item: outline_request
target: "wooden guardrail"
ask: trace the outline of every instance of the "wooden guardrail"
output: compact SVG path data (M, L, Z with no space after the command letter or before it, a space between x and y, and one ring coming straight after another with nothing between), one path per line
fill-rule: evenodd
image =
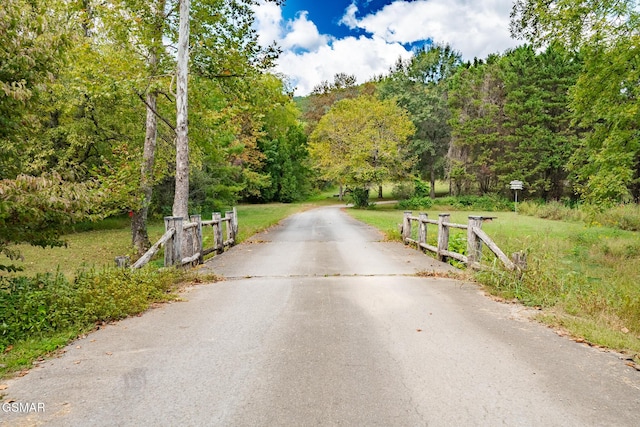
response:
M509 270L522 269L524 265L523 257L516 257L519 263L514 263L481 228L484 221L494 219L493 217L468 216L468 224L458 224L449 222L450 214L440 214L438 220L430 220L427 214L421 212L418 217L412 216L412 212L406 211L404 215L401 233L405 244L414 243L418 248L435 252L439 261L446 261L449 257L464 263L471 268L481 268L480 260L484 243ZM449 250L449 242L450 228L467 230L467 255L461 254ZM427 224L437 225L437 247L427 243ZM418 231L416 240L412 238L413 234L412 223L417 221Z
M162 246L164 246L164 266L181 266L189 264L196 265L203 262L205 256L213 252L222 253L226 247L235 246L238 229L237 212L235 208L231 211L227 211L223 218L220 213L213 213L211 220L203 221L200 215L192 215L186 223L182 217L164 217L165 233L146 253L131 266L132 269L140 268L149 262ZM213 246L209 248L203 248L203 228L209 226L213 228ZM119 256L115 261L121 265L122 261Z

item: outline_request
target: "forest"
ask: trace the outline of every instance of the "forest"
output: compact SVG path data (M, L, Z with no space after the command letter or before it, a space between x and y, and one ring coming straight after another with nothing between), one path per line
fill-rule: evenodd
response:
M346 72L318 85L308 97L296 98L285 77L270 72L279 54L278 46L260 47L253 27L252 0L192 0L189 21L189 213L209 212L239 203L298 202L325 185L338 185L366 202L369 192L385 183L414 182L433 199L436 179L448 182L450 195L488 194L510 197L509 181L523 180L525 199L581 203L600 208L640 202L640 15L637 1L570 1L516 0L512 8L511 33L523 43L513 50L467 61L450 45L433 43L416 49L411 60L400 60L386 73L361 84ZM10 259L17 257L13 244L59 245L63 228L71 223L125 214L132 218L132 244L140 254L150 245L145 228L148 217L171 215L176 181L176 116L179 1L7 0L0 7L0 252Z

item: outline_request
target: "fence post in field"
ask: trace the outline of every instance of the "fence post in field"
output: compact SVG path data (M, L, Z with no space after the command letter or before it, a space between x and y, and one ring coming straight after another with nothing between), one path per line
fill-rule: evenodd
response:
M443 253L448 250L449 242L449 226L444 224L449 222L450 214L439 214L438 227L438 249L437 256L440 261L446 262L447 258Z
M468 216L467 243L467 265L470 266L477 262L480 262L481 258L482 246L482 241L473 230L474 227L480 228L482 227L483 219L481 216Z
M217 222L213 224L214 242L214 246L218 254L221 254L224 250L224 244L223 231L222 233L223 227L221 213L215 212L212 217L212 219Z
M412 235L411 222L410 218L412 213L411 211L405 211L404 213L402 231L402 238L404 243L407 244L407 239L410 239Z
M198 261L199 264L202 264L204 260L203 253L203 243L202 222L201 215L190 215L190 221L197 224L193 231L194 236L193 245L193 250L192 255L199 253L200 255Z
M419 216L419 221L418 225L419 225L418 248L418 249L423 250L421 246L419 245L424 244L425 244L427 239L427 223L428 215L425 213L420 213Z
M183 217L164 217L165 225L165 230L168 230L173 227L175 231L172 238L167 241L165 247L165 259L164 263L165 267L181 264L182 256L182 245L183 223Z

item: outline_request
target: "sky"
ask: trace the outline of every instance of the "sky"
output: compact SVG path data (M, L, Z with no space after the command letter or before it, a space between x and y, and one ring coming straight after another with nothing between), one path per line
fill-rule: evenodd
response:
M378 75L387 74L391 66L401 57L406 59L411 57L412 49L431 43L447 43L462 54L464 60L471 60L475 57L485 59L490 53L500 53L519 44L509 35L509 16L513 0L286 0L283 7L266 2L255 8L256 26L260 43L266 46L276 42L283 51L274 71L286 76L296 95L303 96L308 95L314 87L323 81L333 82L333 78L336 73L355 75L359 83L363 83Z

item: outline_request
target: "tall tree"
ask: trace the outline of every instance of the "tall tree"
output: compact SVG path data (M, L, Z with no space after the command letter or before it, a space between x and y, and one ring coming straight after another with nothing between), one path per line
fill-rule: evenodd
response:
M571 125L571 114L569 110L569 91L575 84L582 65L580 58L576 55L571 55L559 45L552 45L538 55L531 46L522 46L505 53L500 61L501 75L506 96L504 105L505 121L504 155L499 157L496 164L501 181L501 187L506 189L509 181L517 179L524 181L526 190L529 195L547 200L558 199L564 195L567 176L566 166L576 147L576 131Z
M485 62L477 60L465 67L459 69L450 82L448 100L452 114L450 123L452 127L452 140L448 155L450 163L450 177L453 193L467 192L476 187L481 194L496 190L499 182L499 176L496 167L497 160L505 154L504 136L506 132L504 128L505 117L504 112L505 95L503 83L500 76L499 57L492 54Z
M189 30L190 0L180 0L180 16L177 63L177 86L176 109L177 113L176 132L177 136L176 141L176 174L175 193L172 214L178 217L188 218L189 184L189 154L188 131L188 76L189 54Z
M400 169L409 167L401 156L401 150L415 130L406 110L399 107L393 99L381 100L369 95L365 95L352 99L345 99L336 103L320 121L310 137L309 149L316 166L324 178L343 184L349 184L367 192L372 184L379 184L399 173Z
M444 175L445 158L448 151L451 138L451 130L449 125L450 113L447 103L447 82L461 62L461 56L448 45L435 45L418 50L408 61L399 60L391 74L383 80L379 88L381 95L386 98L393 97L397 99L398 104L409 111L416 130L409 147L408 155L417 159L415 170L422 178L430 181L430 196L435 199L435 179Z
M640 202L640 115L638 82L640 78L640 3L636 0L604 0L600 1L580 0L576 1L518 0L513 7L511 28L514 35L528 40L537 46L553 42L559 43L570 49L579 50L584 60L584 70L571 94L575 122L584 132L570 165L580 192L588 202L609 204L630 197Z

